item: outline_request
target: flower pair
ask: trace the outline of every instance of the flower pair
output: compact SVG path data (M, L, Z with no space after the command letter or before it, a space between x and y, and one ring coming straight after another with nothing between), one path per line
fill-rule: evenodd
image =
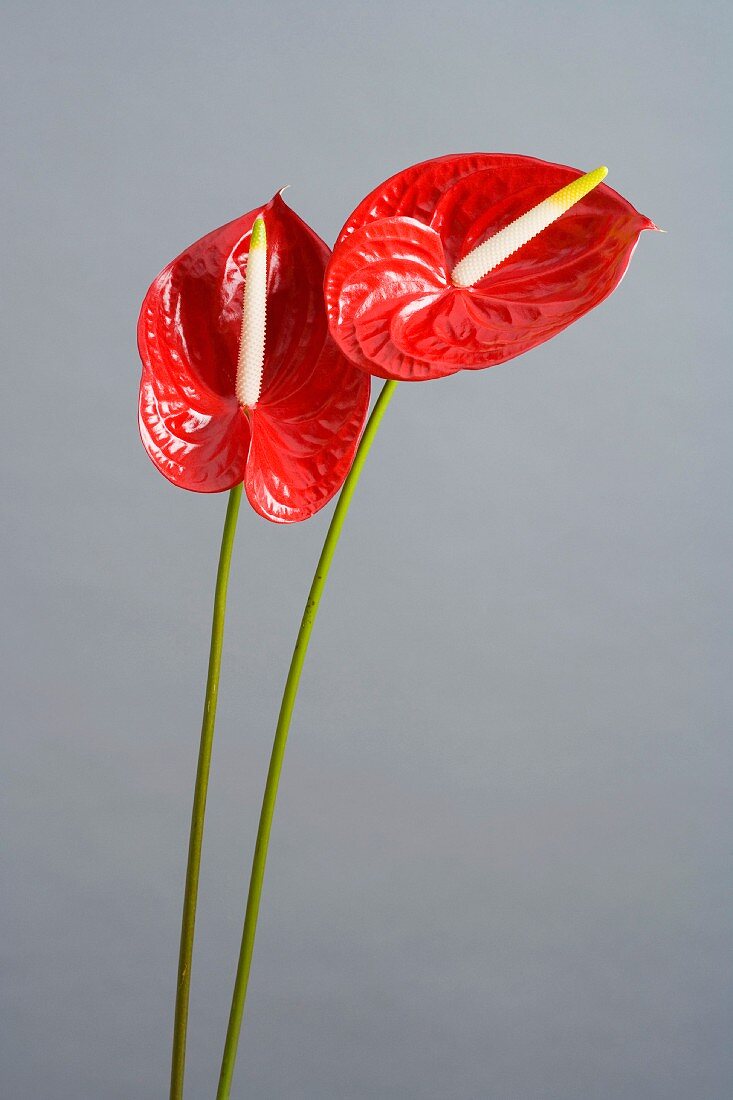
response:
M138 340L143 366L140 394L140 429L148 455L169 480L186 489L218 493L243 482L249 502L260 515L277 522L303 521L326 504L340 488L353 459L369 405L370 375L391 379L425 380L503 363L552 337L606 298L622 279L641 231L655 226L602 182L605 169L584 175L577 170L517 155L469 154L433 159L396 174L365 198L348 219L330 256L328 247L277 195L267 204L204 236L165 268L149 288L139 317Z

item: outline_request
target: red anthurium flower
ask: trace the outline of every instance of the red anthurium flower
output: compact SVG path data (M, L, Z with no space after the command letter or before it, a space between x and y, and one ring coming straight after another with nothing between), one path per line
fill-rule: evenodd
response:
M641 231L657 228L611 188L600 184L605 168L584 176L578 170L522 156L502 154L464 154L430 160L402 171L375 189L353 212L340 234L327 271L325 290L330 329L342 350L363 370L386 379L419 380L443 377L464 369L480 369L510 360L557 334L607 297L622 279Z
M203 237L170 263L153 282L143 303L138 326L138 344L143 366L140 390L140 431L147 452L160 471L178 487L203 492L220 492L243 482L248 499L258 514L277 522L302 521L324 506L340 487L350 467L369 404L369 379L346 359L328 334L322 287L329 249L277 194L267 205L252 211Z

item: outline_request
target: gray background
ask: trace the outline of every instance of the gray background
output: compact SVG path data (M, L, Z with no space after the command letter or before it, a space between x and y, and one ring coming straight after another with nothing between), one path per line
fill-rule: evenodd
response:
M611 183L670 233L644 236L620 292L559 338L502 368L399 389L363 478L332 574L299 699L277 815L235 1095L267 1099L723 1100L733 1093L730 1047L729 568L731 526L727 482L730 369L726 348L731 160L723 135L728 4L664 3L158 3L6 3L3 41L3 535L4 823L2 1096L12 1100L151 1100L165 1096L184 861L223 499L177 492L154 471L137 440L135 322L141 296L158 269L190 241L292 183L287 200L330 242L359 198L391 172L428 156L475 149L523 152L588 168L607 162ZM214 1094L261 789L286 665L328 516L282 530L243 510L235 554L194 969L187 1096Z

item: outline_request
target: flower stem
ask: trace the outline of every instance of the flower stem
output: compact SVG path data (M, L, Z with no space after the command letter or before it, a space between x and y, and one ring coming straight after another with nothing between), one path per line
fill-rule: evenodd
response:
M248 894L242 939L216 1100L229 1100L244 1009L266 864L269 841L279 782L291 719L310 638L322 594L345 519L364 464L381 421L397 385L396 381L386 381L368 421L348 476L345 481L335 508L310 590L290 665L277 725L262 805Z
M207 681L193 804L184 895L174 1022L170 1094L171 1100L182 1100L183 1094L191 967L194 939L196 909L208 782L216 714L226 608L226 599L232 552L242 491L242 483L230 490L221 544L215 591Z

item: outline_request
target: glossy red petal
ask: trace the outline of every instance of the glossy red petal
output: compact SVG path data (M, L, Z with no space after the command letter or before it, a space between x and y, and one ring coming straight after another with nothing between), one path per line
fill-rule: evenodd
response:
M243 414L236 404L215 397L198 403L196 393L181 394L177 387L162 385L160 379L145 372L140 388L139 423L141 438L150 458L169 481L184 489L202 492L218 492L226 490L242 481L249 443L249 428Z
M460 369L479 369L509 360L552 337L602 301L621 281L641 231L654 227L623 198L605 185L599 186L561 218L470 289L454 288L446 274L474 247L582 173L577 170L529 158L504 154L468 154L425 162L387 180L359 205L342 230L327 274L326 293L331 331L342 348L362 368L380 376L413 380L440 377ZM424 294L430 277L424 274L422 286L412 289L412 266L416 259L424 267L427 252L432 256L433 287L441 293ZM399 239L399 251L389 249Z
M350 468L368 409L370 390L369 378L346 359L331 340L327 339L320 355L307 374L300 377L300 388L282 387L291 391L273 401L272 392L251 411L252 440L246 469L245 488L250 504L264 517L277 522L293 522L307 519L326 504L340 488Z
M408 312L430 305L445 292L448 285L441 240L433 230L412 219L390 218L368 223L350 235L347 242L335 252L327 270L324 292L331 331L345 354L365 371L382 377L423 378L426 368L422 362L397 348L392 338L392 323L399 320L403 309Z
M370 222L397 216L409 217L430 225L434 211L443 194L456 182L482 168L500 155L475 153L471 154L450 155L425 161L398 172L376 188L359 204L347 220L337 240L337 246L356 229ZM531 160L520 156L519 160Z
M203 492L219 492L230 488L243 479L250 437L249 425L233 394L239 334L235 288L241 286L252 225L259 210L255 210L206 235L183 252L162 271L146 293L138 324L138 345L143 367L140 389L140 431L147 452L160 471L178 487Z
M140 394L140 430L145 447L158 468L174 483L186 489L216 493L245 480L249 498L258 512L278 522L306 518L330 499L347 473L367 411L369 380L337 352L328 335L322 288L329 250L322 240L277 195L267 204L203 237L168 265L148 290L140 315L138 340L143 366ZM250 421L236 401L235 386L244 283L252 226L260 211L265 217L268 249L267 324L261 396Z
M225 380L215 375L213 368L223 361L199 346L191 347L187 337L189 329L182 324L182 316L188 314L189 285L192 280L185 261L179 269L176 260L158 276L146 295L138 322L138 344L143 363L139 404L139 424L142 441L150 457L161 472L178 487L201 492L220 492L242 481L249 444L249 425L233 394L225 392ZM208 290L208 278L201 279L204 290Z
M327 323L323 302L323 279L330 252L328 247L295 212L291 210L278 193L263 210L267 235L267 328L261 397L262 401L275 401L301 387L303 378L309 376L327 338ZM238 305L238 325L241 317L242 279L234 297Z

